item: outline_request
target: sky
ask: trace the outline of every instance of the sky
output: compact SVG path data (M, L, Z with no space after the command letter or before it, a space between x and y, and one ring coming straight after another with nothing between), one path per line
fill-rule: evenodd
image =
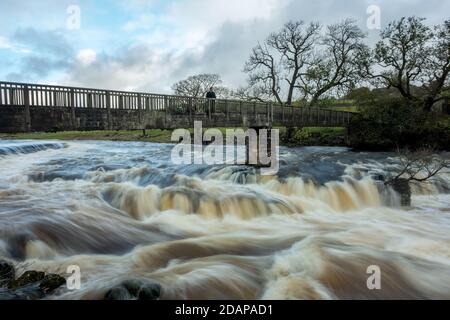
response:
M0 81L9 81L52 84L123 90L130 90L159 93L170 93L172 84L191 75L202 73L216 73L221 75L225 85L234 88L244 85L247 77L242 69L252 47L291 20L317 21L325 25L335 23L347 18L353 18L367 35L369 44L376 41L380 30L373 24L368 27L367 20L373 21L373 5L379 8L381 29L390 21L405 16L418 16L426 18L429 25L439 24L450 17L450 0L192 0L38 0L0 0Z

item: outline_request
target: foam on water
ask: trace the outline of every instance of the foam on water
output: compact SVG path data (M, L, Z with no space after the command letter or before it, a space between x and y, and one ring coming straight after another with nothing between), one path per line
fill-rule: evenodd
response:
M82 289L73 291L63 289L51 298L78 299L98 299L116 283L129 278L147 278L159 282L163 288L162 299L307 299L450 298L450 218L449 175L442 175L430 183L413 186L412 207L399 208L399 195L372 177L380 175L386 176L399 165L395 155L384 153L355 153L343 148L309 148L281 149L281 167L278 176L266 177L257 175L254 168L244 166L206 165L174 166L169 160L171 145L134 142L0 142L0 150L16 150L0 156L0 255L13 260L19 272L31 269L64 274L68 265L79 265L82 273ZM367 290L367 268L377 264L382 270L382 290Z

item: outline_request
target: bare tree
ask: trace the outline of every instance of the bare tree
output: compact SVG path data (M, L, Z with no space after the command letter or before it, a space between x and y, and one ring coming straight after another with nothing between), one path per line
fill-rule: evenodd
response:
M450 69L450 22L446 21L443 25L435 27L434 31L424 24L424 18L410 17L391 22L381 33L381 39L376 45L374 50L368 50L360 55L360 64L362 76L372 81L376 84L380 83L389 88L396 88L405 99L422 103L424 111L430 111L433 104L443 98L441 92L448 80Z
M248 101L253 101L264 102L270 99L270 95L267 95L267 93L264 87L256 86L248 86L246 87L240 87L237 89L231 92L231 97L239 100Z
M280 31L272 34L265 40L263 44L258 44L252 51L244 69L249 75L249 82L250 86L258 86L263 89L280 104L286 103L288 105L292 104L295 89L300 78L304 76L311 57L312 50L321 26L317 23L312 23L306 26L303 21L287 22ZM285 99L282 93L284 88L287 88Z
M440 174L449 173L448 169L450 169L450 161L439 156L430 149L424 149L412 152L406 149L397 151L400 162L398 169L394 176L389 179L385 180L384 184L399 193L402 206L409 206L411 203L411 191L410 182L417 182L421 183L426 182Z
M405 149L405 150L398 151L400 162L399 169L395 176L385 182L385 184L393 184L400 179L408 181L424 182L434 177L439 174L450 172L446 169L450 169L450 160L445 159L436 155L431 149L424 149L413 152Z
M229 96L229 90L225 87L221 85L222 81L219 75L215 74L201 74L197 75L191 76L174 84L172 87L172 89L176 95L186 96L199 98L200 97L204 97L205 95L211 87L214 87L217 96L223 98Z
M306 76L300 86L301 89L310 96L310 104L315 105L321 96L334 89L348 89L354 86L359 80L357 60L361 51L366 50L366 46L362 42L365 36L362 30L357 26L355 20L347 19L339 23L328 26L326 33L321 39L321 43L323 50L318 53L316 58L309 68Z

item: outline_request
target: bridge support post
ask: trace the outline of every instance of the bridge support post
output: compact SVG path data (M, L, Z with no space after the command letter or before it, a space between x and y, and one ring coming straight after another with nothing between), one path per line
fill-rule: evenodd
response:
M143 123L142 103L142 97L140 93L138 93L137 99L138 99L137 103L138 109L138 121L140 126L145 130L144 127L145 127Z
M106 91L106 99L107 117L107 126L108 130L112 130L112 124L111 109L111 105L110 92L108 91Z
M270 164L262 163L259 152L261 149L261 143L260 130L265 129L267 130L267 139L266 143L267 143L266 147L267 155L270 159L271 155L272 146L271 135L271 131L272 129L270 125L266 127L253 127L249 128L256 131L257 138L256 139L256 143L251 143L250 138L246 139L245 145L246 149L246 165L258 167L270 167ZM255 162L249 160L256 160L256 164Z
M24 90L24 105L25 107L24 112L25 126L25 130L26 132L30 132L31 130L31 119L30 108L29 89L27 85L25 85Z
M75 94L74 89L70 89L70 118L71 122L72 130L76 130L77 128L76 118L75 113Z

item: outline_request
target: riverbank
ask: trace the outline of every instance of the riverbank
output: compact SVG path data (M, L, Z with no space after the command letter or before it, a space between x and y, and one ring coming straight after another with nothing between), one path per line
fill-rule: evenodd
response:
M0 133L0 140L88 140L111 141L138 141L160 143L175 143L171 140L172 130L150 129L152 130L145 130L145 136L143 130L122 130L76 131L52 132L14 133L15 134L4 133ZM291 147L304 146L346 146L345 141L345 128L335 127L337 128L305 128L295 129L288 139L286 128L280 128L280 145ZM227 128L218 128L224 135ZM191 134L193 134L193 129L191 129Z

